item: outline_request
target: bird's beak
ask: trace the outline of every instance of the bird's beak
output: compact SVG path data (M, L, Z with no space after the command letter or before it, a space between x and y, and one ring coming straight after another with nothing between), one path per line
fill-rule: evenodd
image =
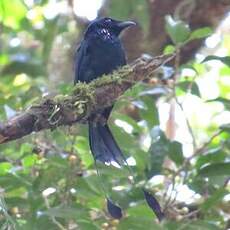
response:
M120 31L121 31L126 28L132 26L136 25L136 23L132 21L121 21L123 22L118 22L117 26L119 27Z

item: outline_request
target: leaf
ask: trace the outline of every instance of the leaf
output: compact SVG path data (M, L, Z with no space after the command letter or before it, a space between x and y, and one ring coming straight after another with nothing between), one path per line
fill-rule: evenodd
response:
M190 33L191 32L189 26L184 22L180 20L176 20L171 17L173 16L168 15L165 17L166 25L166 30L173 42L173 43L177 45L185 42L189 39Z
M146 201L148 205L153 211L157 217L159 221L163 221L162 220L164 217L164 213L162 211L159 203L155 197L145 190L143 190Z
M158 86L160 87L156 87L144 90L139 94L140 96L151 95L155 96L157 98L163 95L166 95L167 94L167 90L165 88Z
M139 112L141 118L147 122L149 129L151 129L155 126L159 124L159 118L158 111L156 107L154 98L153 98L149 96L142 96L141 99L144 104L144 109L140 109Z
M169 144L169 156L177 165L181 165L182 164L184 159L183 155L182 144L176 141L174 141Z
M209 55L211 56L207 56L202 62L203 63L213 60L217 60L220 61L226 65L230 67L230 56L220 57L221 56Z
M221 126L220 125L220 129L221 129L226 132L230 132L230 124L226 124Z
M220 163L210 164L204 167L199 170L198 175L205 177L222 176L229 176L230 174L230 162L226 163Z
M141 132L141 128L138 124L137 121L136 121L132 118L124 114L118 113L114 111L113 113L115 118L126 122L127 123L131 126L132 126L133 130L133 132L139 132L137 133Z
M224 188L222 187L219 189L206 200L205 201L201 206L201 209L204 211L208 210L214 206L221 201L221 200L224 196L228 194L228 191Z
M178 230L176 229L185 230L222 230L210 221L202 220L196 220L194 221L180 222L178 226L178 227L172 229ZM172 222L171 224L167 223L168 227L167 229L170 230L172 230L171 225L175 223L176 222Z
M0 164L0 175L3 175L8 174L8 173L12 167L12 164L8 162L3 162L1 163Z
M139 230L148 229L159 230L163 230L160 225L155 222L154 222L153 218L147 217L138 217L128 216L120 221L118 226L117 229L120 230Z
M107 199L107 208L109 213L113 218L117 219L121 219L122 217L122 212L121 208L117 205L116 205L109 199Z
M4 107L4 108L6 115L7 119L9 119L13 117L14 115L15 117L16 111L14 110L9 106L5 104Z
M166 54L170 54L174 53L176 49L175 46L171 45L167 45L164 49L163 53L166 55Z
M87 214L86 209L85 209L82 207L77 208L71 207L53 207L55 208L50 208L46 211L44 211L43 210L42 215L46 215L54 217L59 217L67 219L77 219L81 218L83 219L87 219Z
M145 202L141 203L139 203L134 206L128 208L127 210L127 214L130 216L138 218L147 217L152 219L152 210L150 210L148 206L147 206ZM143 197L143 193L141 193L141 197Z
M161 173L163 163L165 158L168 154L168 146L169 142L166 137L164 133L162 132L158 126L155 126L151 131L152 142L151 146L149 150L150 159L148 163L147 170L148 176L149 178L153 176Z
M76 138L76 143L75 141L76 145L75 143L74 148L75 149L82 162L82 164L84 164L87 168L91 165L93 165L94 161L92 156L93 155L89 154L89 148L88 146L86 137L85 137L78 135Z
M27 156L22 159L22 163L25 168L27 168L31 167L36 164L37 159L38 159L37 155L34 154L32 155Z
M90 220L88 221L77 221L77 225L79 226L79 229L95 230L99 230L102 229Z
M178 88L185 92L190 92L190 93L199 97L201 97L200 91L198 86L196 82L192 81L182 81L184 82L179 82L177 85Z
M230 100L222 97L220 97L213 99L205 101L207 102L219 102L223 103L227 110L230 110Z
M199 28L191 32L189 39L191 42L191 40L204 38L210 36L213 32L213 30L209 27L202 27L204 28Z
M204 165L208 163L214 163L223 162L225 160L226 154L222 148L219 147L214 149L209 149L208 151L203 154L199 156L198 157L196 163L196 168L198 169L202 167Z
M14 29L19 29L20 24L22 19L25 18L25 17L27 10L24 4L19 0L10 0L12 1L6 0L1 0L0 5L0 21L3 21L3 24Z

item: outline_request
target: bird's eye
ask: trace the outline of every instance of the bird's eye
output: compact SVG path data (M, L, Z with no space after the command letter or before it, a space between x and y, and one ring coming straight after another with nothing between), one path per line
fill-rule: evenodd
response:
M106 22L110 22L113 21L109 18L106 18L105 20Z

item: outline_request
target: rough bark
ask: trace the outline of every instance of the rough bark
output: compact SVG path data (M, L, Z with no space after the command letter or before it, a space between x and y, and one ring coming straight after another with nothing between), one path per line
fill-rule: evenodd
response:
M70 125L76 122L84 122L88 119L90 115L99 111L108 106L112 105L120 95L121 95L128 89L133 86L136 82L141 81L151 76L156 69L160 66L173 58L173 55L168 55L166 56L161 56L149 59L139 58L129 66L125 66L109 75L96 80L89 84L79 83L74 87L72 94L68 95L58 95L52 98L44 98L41 103L32 106L26 111L21 113L15 117L0 125L0 143L6 142L20 138L33 132L37 132L44 129L53 129L62 125Z

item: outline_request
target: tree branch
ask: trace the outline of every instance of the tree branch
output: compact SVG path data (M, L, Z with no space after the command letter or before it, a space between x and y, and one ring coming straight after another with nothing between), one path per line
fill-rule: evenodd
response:
M175 55L166 55L153 58L143 59L145 58L139 58L131 64L123 67L111 74L100 78L93 81L89 84L81 83L77 83L70 95L58 95L52 98L44 98L39 104L33 105L30 108L9 120L4 124L0 124L0 144L20 138L33 132L37 132L44 129L53 129L62 125L70 125L76 122L86 122L90 115L99 111L113 104L117 99L120 96L137 82L141 81L151 76L155 70L163 64L173 59Z

